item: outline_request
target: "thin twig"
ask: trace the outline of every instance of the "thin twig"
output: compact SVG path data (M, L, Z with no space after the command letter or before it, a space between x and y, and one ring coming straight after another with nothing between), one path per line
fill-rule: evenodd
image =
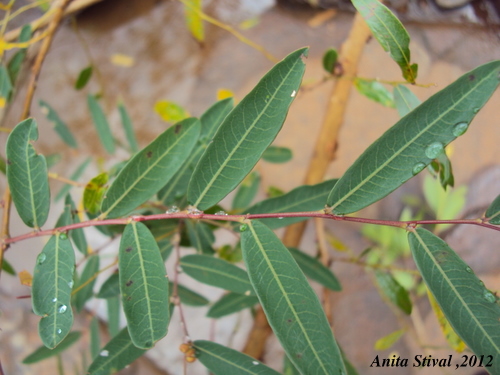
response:
M63 177L56 173L50 172L49 171L48 176L49 178L60 181L73 186L80 187L85 187L86 185L86 183L80 183L76 181Z

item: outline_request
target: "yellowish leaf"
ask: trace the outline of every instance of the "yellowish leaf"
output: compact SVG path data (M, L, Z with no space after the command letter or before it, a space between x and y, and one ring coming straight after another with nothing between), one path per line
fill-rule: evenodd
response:
M349 249L341 240L331 233L330 232L326 232L326 238L328 242L332 248L338 251L343 252L347 252Z
M123 54L116 53L118 54L113 54L110 59L113 64L117 66L124 67L132 67L135 63L133 57Z
M222 88L217 90L217 100L221 100L232 97L234 98L234 94L231 90Z
M4 97L0 97L0 108L4 108L6 103L6 98Z
M398 330L398 331L393 332L388 335L385 336L376 341L375 346L374 345L375 350L384 350L388 349L396 343L404 333L406 331L402 330Z
M202 0L187 0L184 2L185 6L185 19L189 30L195 39L199 41L199 42L203 42L205 37L203 21L200 16L200 12L202 12Z
M23 270L18 273L18 274L20 281L21 284L26 286L31 287L32 285L32 281L33 277L28 271L24 270Z
M244 21L239 24L239 28L243 30L247 30L252 28L259 24L260 20L258 17L254 17Z
M175 123L189 117L191 115L184 108L177 104L169 101L162 100L156 102L154 108L155 112L165 121Z

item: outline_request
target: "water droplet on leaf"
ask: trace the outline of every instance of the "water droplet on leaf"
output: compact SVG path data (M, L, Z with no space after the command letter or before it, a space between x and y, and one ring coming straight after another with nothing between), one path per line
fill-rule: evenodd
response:
M444 147L442 143L438 142L433 142L426 148L425 153L426 156L431 159L435 159L436 158L443 153L444 149Z
M291 95L292 98L296 96L296 91L294 90Z
M39 265L43 264L46 259L46 254L42 253L40 253L37 258L37 262Z
M278 217L279 220L282 220L284 218L282 217Z
M178 213L180 211L178 207L174 205L175 206L171 206L166 212L166 214L171 214Z
M58 313L65 313L67 310L67 306L65 305L60 305L58 308Z
M421 162L419 162L415 164L412 169L412 173L414 176L422 171L426 166L426 164Z
M241 231L239 232L244 232L248 229L248 225L244 224L242 224L239 229Z
M66 240L67 238L67 234L65 233L61 233L59 236L60 239L62 240Z
M103 357L108 357L109 355L109 351L107 350L102 350L99 355Z
M260 363L256 361L252 361L253 366L254 365L258 365Z
M188 214L195 215L201 215L202 213L202 211L201 211L196 208L191 207L187 209Z
M53 302L57 302L57 298L55 296L51 301Z
M222 211L218 211L214 214L217 215L224 216L228 215L226 212L221 210Z
M485 291L483 295L486 300L487 301L492 303L496 302L496 298L494 294L489 291Z
M471 273L473 273L472 269L470 267L466 267L465 271L466 269L466 272Z
M57 334L61 334L62 332L62 330L60 329L58 329L56 330Z
M480 108L474 108L473 111L476 115L480 110Z
M465 122L461 122L457 124L454 127L452 132L455 137L457 137L463 135L467 130L469 125Z
M68 286L71 288L73 288L74 284L74 281L70 281L69 283L68 281Z

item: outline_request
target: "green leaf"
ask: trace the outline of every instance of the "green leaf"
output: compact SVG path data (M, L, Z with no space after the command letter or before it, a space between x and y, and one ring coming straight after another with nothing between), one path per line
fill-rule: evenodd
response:
M71 292L73 285L73 278L75 259L74 252L71 243L68 239L65 233L53 235L38 256L33 276L32 287L32 304L34 313L42 317L39 323L39 334L45 346L51 349L55 347L64 339L71 329L73 322L73 314L71 306Z
M410 315L412 310L412 304L407 290L403 288L391 274L385 272L379 271L375 271L375 273L377 284L381 291L395 306L399 307L402 311L408 315Z
M92 159L90 157L86 159L77 167L77 168L70 177L71 180L76 181L80 178L83 173L90 163ZM66 183L56 195L55 200L56 202L66 196L72 187L72 185Z
M133 157L120 172L108 190L102 204L101 209L103 213L102 217L117 217L125 215L155 194L169 181L189 155L197 140L200 130L200 124L197 119L189 118L171 127Z
M118 108L123 128L132 153L136 153L139 149L135 135L132 122L122 101L118 104Z
M346 375L359 375L358 371L356 369L349 360L346 356L343 350L341 349L342 358L343 360L347 371Z
M72 345L79 340L81 336L81 332L75 331L69 333L66 337L58 346L53 349L49 349L45 346L41 346L32 353L25 357L22 361L23 364L31 364L36 363L51 357L59 354L63 352Z
M153 347L154 343L166 335L170 317L168 312L169 304L169 287L164 263L161 258L160 252L152 234L144 224L132 221L124 230L119 251L119 269L120 287L124 311L127 319L130 335L135 346L145 349Z
M204 41L205 37L204 27L202 18L200 16L199 12L202 12L202 0L186 0L185 7L185 20L188 28L192 35L197 41L202 42Z
M100 333L99 322L98 318L95 316L91 319L90 326L90 348L91 358L93 359L97 358L98 355L100 351L101 343Z
M77 312L81 312L85 304L93 295L93 289L96 279L96 275L99 271L100 259L98 255L91 255L87 260L87 262L77 284L76 285L75 290L79 290L75 293L74 305Z
M498 195L488 208L485 214L485 217L488 218L488 222L491 224L495 224L496 225L500 224L500 195Z
M7 69L2 65L0 65L0 108L4 108L10 100L12 92L13 87Z
M322 63L323 61L323 67L327 73L332 74L335 68L337 62L338 56L338 54L337 50L333 48L329 48L324 52Z
M3 257L2 262L1 269L8 274L13 275L11 276L16 276L16 272L15 270L9 262L4 258Z
M284 358L283 371L283 375L301 375L290 360L288 356L285 353Z
M89 214L94 215L98 214L100 210L101 205L104 198L104 195L108 188L107 185L109 177L108 172L103 172L98 175L90 180L85 187L83 195L83 204L85 209Z
M322 285L327 288L334 291L338 291L342 290L341 284L336 277L329 268L322 264L318 259L306 254L298 249L293 248L289 248L289 250L294 259L297 263L300 268L306 276Z
M401 337L405 332L404 330L400 330L393 332L377 340L375 344L375 350L386 350L392 347Z
M228 293L212 305L207 314L207 317L212 318L218 318L235 313L255 305L259 302L257 296L248 296L240 294L234 293Z
M435 177L439 178L440 183L443 189L446 190L448 186L454 187L454 177L451 162L446 154L447 153L443 153L436 158L436 159L432 161L428 168Z
M269 146L262 155L262 159L268 162L277 164L281 163L285 163L291 160L293 156L292 151L288 148L285 147Z
M121 306L120 299L118 296L116 297L107 298L106 303L107 301L108 330L110 337L114 337L120 332L120 328Z
M189 184L188 191L188 202L202 211L217 203L236 187L253 168L265 150L273 141L281 128L291 104L299 87L305 67L302 59L307 53L307 49L303 48L289 55L266 74L252 91L241 101L225 119L197 165Z
M5 176L6 172L6 163L4 158L0 155L0 170Z
M10 81L14 83L16 82L18 76L20 71L27 52L26 53L26 48L20 48L10 59L7 65L8 72L9 72ZM28 42L31 38L32 32L30 24L27 24L22 27L19 38L19 42Z
M188 184L194 169L200 158L223 120L231 110L233 106L233 98L228 98L217 102L206 111L200 118L201 126L201 130L199 139L191 154L179 170L164 188L161 189L158 194L158 199L168 206L185 195L187 190Z
M83 228L78 228L72 230L69 232L70 236L77 248L82 254L86 255L88 252L88 247ZM80 223L80 221L76 207L70 195L68 194L65 200L65 206L69 207L70 211L70 215L71 223Z
M210 301L206 299L206 298L195 292L177 283L177 292L180 299L183 304L196 307L203 306L207 305ZM169 283L169 289L172 294L174 287L173 283Z
M118 272L115 272L110 276L106 280L102 285L99 291L96 296L98 298L103 298L105 299L113 297L119 296L120 292L120 289L119 276Z
M91 113L92 119L98 134L100 140L103 146L107 153L112 154L115 152L115 141L113 137L110 129L109 124L103 111L101 107L95 97L89 94L87 98L88 106Z
M93 71L93 67L91 65L87 67L80 71L79 75L75 83L75 88L76 90L80 90L84 88L87 84L92 76Z
M247 273L242 269L226 261L206 255L193 254L185 256L180 259L180 265L185 273L195 279L203 283L241 294L250 295L255 294L249 280Z
M241 235L243 254L249 277L266 315L269 323L280 342L297 369L304 374L342 374L346 372L340 352L322 307L315 293L288 250L268 227L259 221L248 222L247 228Z
M374 101L382 105L387 107L394 108L395 106L394 99L392 93L386 89L380 82L358 78L354 79L354 84L356 88L361 94Z
M465 132L476 114L494 92L499 82L500 60L479 67L467 73L450 85L434 95L400 120L369 147L346 172L335 186L329 196L327 202L334 214L348 214L359 210L384 197L425 168L429 163L443 152L446 145Z
M50 197L47 168L45 157L36 153L30 141L38 140L38 131L35 119L27 119L18 124L11 132L8 137L6 146L7 166L7 178L14 204L20 217L27 226L37 229L41 227L47 219L49 211Z
M455 331L476 355L494 355L493 365L494 369L500 368L500 329L500 307L497 297L489 291L462 259L441 239L423 228L418 228L408 234L409 241L415 262L427 286L436 299L444 314Z
M236 193L232 203L232 209L239 211L249 206L257 194L261 179L260 175L256 170L247 175L240 185Z
M352 0L353 4L363 17L375 37L384 50L389 53L392 59L400 66L404 78L411 83L415 83L417 75L417 65L410 62L410 51L409 47L410 37L402 24L392 12L385 6L376 0Z
M63 141L65 143L70 147L76 149L78 146L75 139L67 125L63 122L57 113L46 101L40 100L39 103L42 112L52 124L53 128Z
M407 115L410 112L421 104L421 102L415 94L407 87L403 85L397 85L394 89L394 94L393 92L395 106L400 116L403 117Z
M168 259L173 249L173 245L170 237L157 242L159 247L162 258L164 262Z
M214 253L212 246L215 241L215 237L212 231L208 225L198 220L185 220L187 231L192 248L193 246L197 251L198 253L207 254L209 255Z
M62 158L61 154L57 153L53 153L46 156L46 160L47 168L48 169L52 168L54 166L62 160Z
M110 342L100 351L99 355L90 366L87 371L87 375L110 375L124 368L131 363L144 354L146 350L137 348L132 342L127 327L118 334L112 338Z
M279 373L253 358L236 350L209 341L201 340L197 340L192 343L196 351L196 357L206 368L216 375L237 374L279 375Z
M329 193L336 183L337 179L333 179L314 185L306 185L298 187L283 195L262 201L254 205L245 212L251 214L264 213L279 213L309 211L315 211L324 208L324 203ZM267 219L263 219L263 222L272 229L275 229L308 219L301 217L295 218L287 218L279 219L275 218Z

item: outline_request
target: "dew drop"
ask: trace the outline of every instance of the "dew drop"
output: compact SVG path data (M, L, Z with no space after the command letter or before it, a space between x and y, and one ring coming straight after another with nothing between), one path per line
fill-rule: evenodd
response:
M426 166L426 164L421 162L419 162L415 164L412 169L412 173L414 176L421 172Z
M217 211L215 214L215 215L224 216L228 215L225 211L221 210L222 211Z
M471 273L473 272L471 268L470 267L466 267L465 271L466 269L466 272Z
M60 239L62 240L66 240L67 238L67 234L65 233L61 233L59 236Z
M473 111L476 115L480 110L480 108L474 108Z
M244 224L242 224L239 229L241 231L239 232L244 232L248 229L248 225Z
M55 296L51 301L53 302L57 302L57 298Z
M291 95L292 98L296 96L296 91L294 90Z
M467 130L469 125L465 122L461 122L457 124L454 127L452 132L455 137L457 137L463 135Z
M40 253L37 258L37 262L39 265L43 264L46 259L46 254L42 253Z
M171 206L166 212L166 214L171 214L178 213L180 211L178 207L174 205L175 206Z
M74 281L73 280L69 282L68 283L69 288L73 288L74 284Z
M438 142L433 142L426 148L425 153L426 156L431 159L434 159L443 153L444 149L444 147L442 143Z
M483 295L483 297L489 302L494 303L496 302L496 298L494 294L489 291L485 291Z
M108 357L109 355L109 351L107 350L102 350L99 355L103 357Z
M195 215L201 215L202 213L202 211L201 211L196 208L191 207L187 209L188 214Z
M58 329L56 330L57 334L61 334L62 332L62 330L60 329Z
M256 361L252 361L253 366L254 365L258 365L260 363Z
M279 220L282 220L284 218L282 217L278 217Z
M58 313L65 313L67 310L67 306L65 305L60 305L58 308Z

